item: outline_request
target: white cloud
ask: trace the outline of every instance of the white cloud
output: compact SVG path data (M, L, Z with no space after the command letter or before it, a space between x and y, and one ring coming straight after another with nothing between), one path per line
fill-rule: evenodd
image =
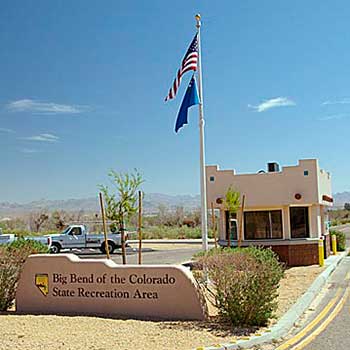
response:
M48 134L44 133L45 134L41 134L28 137L24 137L21 139L32 141L49 142L58 142L59 139L60 138L52 134Z
M0 132L7 133L15 133L15 131L11 129L5 128L0 128Z
M350 104L350 98L342 98L344 99L336 100L328 100L322 103L322 105L327 105L344 104Z
M293 101L285 97L276 97L278 98L273 98L265 101L256 106L250 105L247 106L254 109L258 112L262 112L272 108L280 107L285 106L293 106L297 104Z
M51 102L42 102L29 99L21 99L23 100L18 100L10 102L6 105L6 109L13 112L28 112L42 114L76 114L81 113L88 110L88 106L70 105L59 104Z

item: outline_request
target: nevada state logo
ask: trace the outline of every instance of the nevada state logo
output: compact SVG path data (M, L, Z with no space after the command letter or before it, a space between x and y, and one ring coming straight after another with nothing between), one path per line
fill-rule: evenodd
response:
M47 296L49 292L49 278L47 274L36 274L35 277L35 284L44 296Z

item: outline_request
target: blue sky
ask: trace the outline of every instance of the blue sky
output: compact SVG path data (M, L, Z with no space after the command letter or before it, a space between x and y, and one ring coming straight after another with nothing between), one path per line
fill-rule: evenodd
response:
M184 54L195 32L194 14L200 12L202 16L202 52L206 148L206 163L243 172L255 172L264 168L267 161L276 161L283 165L293 165L301 158L319 158L321 167L333 173L333 192L349 190L348 175L350 171L347 146L350 127L350 49L348 38L350 3L344 0L330 1L252 1L248 0L206 1L53 1L2 1L0 5L0 69L1 73L0 94L0 201L15 201L24 202L40 198L59 199L96 196L98 184L107 183L108 170L129 171L136 168L142 172L146 181L143 189L147 192L157 192L173 194L199 194L199 167L198 114L197 107L191 108L189 125L174 134L175 117L190 75L185 76L176 101L163 102Z

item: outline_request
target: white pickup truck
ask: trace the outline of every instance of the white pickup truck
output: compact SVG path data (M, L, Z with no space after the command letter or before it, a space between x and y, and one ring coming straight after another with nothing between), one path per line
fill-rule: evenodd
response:
M103 234L98 234L88 233L87 229L85 225L70 225L62 232L58 234L52 234L48 236L52 239L51 248L51 253L59 253L62 249L85 248L95 248L100 249L102 253L106 253L105 244L105 239ZM121 247L121 233L109 233L107 236L107 243L110 254L117 248Z

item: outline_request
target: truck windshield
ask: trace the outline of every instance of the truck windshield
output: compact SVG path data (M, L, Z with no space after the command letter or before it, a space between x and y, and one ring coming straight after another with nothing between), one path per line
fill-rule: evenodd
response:
M61 234L67 234L70 229L70 227L67 227L63 232L62 230Z

